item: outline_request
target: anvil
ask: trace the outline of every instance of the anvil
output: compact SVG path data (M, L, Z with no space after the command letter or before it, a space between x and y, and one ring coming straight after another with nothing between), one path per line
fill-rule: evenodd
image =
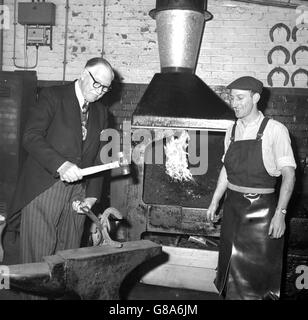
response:
M106 245L59 251L55 255L43 257L43 262L13 265L8 266L9 273L2 276L9 277L10 287L16 289L33 294L44 296L58 297L68 293L73 293L78 295L81 299L90 300L118 300L121 283L128 274L139 265L151 258L162 253L162 247L148 240L139 240L137 241L124 242L122 247L118 248Z

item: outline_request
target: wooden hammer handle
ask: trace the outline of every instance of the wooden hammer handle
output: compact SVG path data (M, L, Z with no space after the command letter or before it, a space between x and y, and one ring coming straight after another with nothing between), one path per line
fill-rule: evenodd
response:
M81 172L83 176L89 175L100 172L120 167L119 161L115 161L110 163L101 165L93 166L81 169Z

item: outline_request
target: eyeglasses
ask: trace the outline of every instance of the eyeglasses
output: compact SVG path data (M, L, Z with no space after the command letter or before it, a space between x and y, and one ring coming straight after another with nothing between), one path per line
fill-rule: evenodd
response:
M107 92L111 90L112 88L111 84L110 86L107 86L100 84L102 83L97 82L89 70L87 70L93 81L93 88L102 90L103 92Z

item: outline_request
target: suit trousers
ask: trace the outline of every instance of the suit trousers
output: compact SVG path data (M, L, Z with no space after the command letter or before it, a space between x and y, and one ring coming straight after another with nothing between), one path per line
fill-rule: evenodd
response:
M32 200L27 206L22 209L21 213L20 240L20 254L21 263L41 262L44 256L53 255L60 250L72 249L79 248L84 227L85 215L76 213L72 207L72 202L77 199L83 200L85 195L84 187L81 182L67 184L59 180L51 187Z

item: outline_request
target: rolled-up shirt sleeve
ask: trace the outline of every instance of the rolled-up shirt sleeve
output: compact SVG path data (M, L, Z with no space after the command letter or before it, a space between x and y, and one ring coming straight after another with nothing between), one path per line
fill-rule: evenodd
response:
M286 166L290 166L296 168L296 163L294 157L293 151L291 146L291 142L288 130L284 125L280 124L280 125L275 126L275 133L274 135L275 139L272 146L276 165L277 170L281 170L282 168Z

